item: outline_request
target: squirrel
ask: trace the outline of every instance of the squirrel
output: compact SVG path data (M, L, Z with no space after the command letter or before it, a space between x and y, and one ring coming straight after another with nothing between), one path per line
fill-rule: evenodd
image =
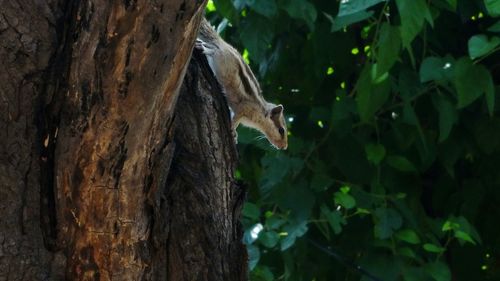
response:
M277 149L286 149L288 144L286 123L284 116L284 109L281 104L277 105L266 101L262 95L260 86L255 76L238 51L228 43L224 41L205 18L203 18L200 27L198 37L195 44L195 48L201 50L208 60L209 65L227 98L230 109L232 113L232 129L235 140L237 142L236 128L241 124L247 127L253 128L263 133L270 143Z

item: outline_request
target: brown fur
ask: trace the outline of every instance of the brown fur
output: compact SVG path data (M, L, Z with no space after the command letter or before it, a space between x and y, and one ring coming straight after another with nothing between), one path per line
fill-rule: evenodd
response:
M267 102L262 95L260 86L255 76L248 65L244 61L239 52L223 40L211 26L207 20L203 18L198 38L197 47L202 49L207 58L212 69L217 79L221 85L227 97L229 105L234 113L233 121L233 130L235 130L240 123L244 125L258 130L263 133L270 142L278 149L287 149L287 137L286 124L282 106Z

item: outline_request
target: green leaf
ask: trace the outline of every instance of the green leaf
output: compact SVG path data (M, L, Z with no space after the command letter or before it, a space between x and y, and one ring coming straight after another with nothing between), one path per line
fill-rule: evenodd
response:
M258 265L258 266L254 268L254 270L250 273L251 275L250 280L267 281L275 281L273 272L268 268L270 267L263 265Z
M425 18L432 25L433 21L427 4L425 0L395 0L399 11L401 22L401 36L404 48L408 48L413 40L420 32L424 24Z
M316 20L317 16L317 12L315 6L309 2L305 0L287 0L281 4L281 7L284 8L291 18L304 20L308 26L310 30L314 30L314 24Z
M236 18L238 13L235 7L232 2L233 1L227 0L213 0L213 2L216 8L217 12L221 14L226 18L230 20L232 20Z
M417 172L417 170L415 166L406 158L401 156L396 156L392 155L387 157L387 164L392 167L400 171L407 172Z
M498 21L487 29L489 30L487 31L494 32L500 32L500 21Z
M361 11L356 13L343 16L338 16L334 18L329 15L325 13L324 13L327 17L331 23L331 32L334 32L342 29L343 28L355 23L365 20L373 16L374 12L375 11L366 11Z
M268 248L272 248L276 246L279 241L280 236L279 235L277 232L273 231L266 231L261 233L260 234L258 240L261 243L266 247Z
M453 58L449 57L442 58L436 57L428 57L424 59L421 65L419 73L421 82L435 81L439 81L452 78L453 76L454 62Z
M447 1L453 9L454 10L456 10L457 6L457 0L447 0Z
M387 100L389 96L390 92L390 86L389 79L386 79L380 83L376 83L372 77L372 71L376 73L374 66L366 65L360 76L360 77L357 83L357 93L356 100L361 121L366 123L372 120L373 117L376 112Z
M280 218L276 216L272 216L268 218L267 218L265 224L268 229L277 229L286 223L286 220Z
M273 194L273 198L274 202L278 203L278 206L284 210L289 210L295 218L303 219L307 219L310 215L315 202L316 197L314 195L313 191L309 189L305 180L303 180L284 187L282 186L277 192ZM293 190L293 192L289 191Z
M336 204L340 205L345 208L348 209L354 208L356 205L356 203L355 198L348 194L341 192L335 192L334 195L334 200Z
M372 213L368 210L363 208L357 208L356 212L357 214L366 215Z
M454 222L448 220L443 224L442 229L443 233L444 232L452 230L456 230L459 229L460 225Z
M417 255L414 250L408 247L402 247L398 249L398 253L399 255L413 259L417 259L418 258Z
M262 15L266 17L270 18L276 15L277 11L277 6L275 0L245 0L247 5L253 9L253 10Z
M258 206L254 204L249 202L245 202L242 212L243 216L254 220L258 220L260 216L260 210Z
M437 253L441 253L445 251L446 249L440 246L434 245L436 244L427 243L423 245L424 250L426 250L428 252Z
M248 258L248 262L249 270L253 270L256 266L258 263L260 259L260 251L258 247L253 245L247 245Z
M261 159L261 163L265 170L266 171L262 174L259 182L260 190L263 196L268 196L274 189L277 185L282 182L288 173L293 173L297 172L301 170L303 166L303 160L299 158L292 158L282 154L277 157L273 155L267 155Z
M322 213L326 218L327 219L330 226L331 227L335 234L337 234L341 233L342 229L342 225L344 225L347 223L339 211L331 211L326 205L322 205L320 208Z
M500 16L500 0L484 0L485 5L488 12L491 16Z
M468 42L469 55L471 59L475 59L488 54L493 50L500 45L500 38L495 36L489 38L483 34L475 35L470 38Z
M252 58L258 61L262 60L268 47L271 43L274 35L273 27L272 23L265 18L259 16L249 17L248 21L241 28L240 38L243 44L250 54Z
M273 281L276 279L275 278L272 272L268 266L262 266L260 265L254 268L254 269L251 273L251 280L266 281Z
M386 0L358 0L354 1L350 0L352 1L340 1L338 16L342 16L354 14L365 10L366 9Z
M283 251L284 251L291 247L295 242L297 238L302 236L306 233L308 229L306 220L301 222L296 222L285 226L283 230L288 234L281 240L280 248L282 252Z
M350 187L348 186L342 186L341 188L340 186L340 191L345 194L348 194L350 190Z
M376 220L376 224L374 228L375 233L375 237L382 239L386 239L391 237L394 231L399 229L402 225L402 218L399 213L395 210L391 208L379 208L374 211L374 213Z
M376 77L379 77L390 70L399 57L399 53L401 48L401 39L400 34L398 28L391 25L387 23L383 23L380 32L376 56L377 56L377 73Z
M458 230L456 231L455 231L454 235L457 239L462 240L466 242L468 242L474 245L476 245L476 243L469 234L463 231L459 230Z
M368 144L365 146L365 150L367 157L368 161L376 165L380 165L379 164L384 158L386 154L386 150L384 146L380 144Z
M426 264L424 267L425 271L435 279L433 280L440 281L450 281L451 279L451 273L448 267L445 263L439 261L435 261L437 262Z
M209 13L217 10L216 9L216 8L213 1L211 0L209 0L207 3L206 8L206 12Z
M421 242L418 235L413 230L409 229L404 229L399 231L394 235L400 240L412 244L418 244Z
M474 65L470 59L466 58L462 58L457 63L455 67L455 80L454 82L458 97L458 103L457 107L460 109L466 107L477 99L484 93L489 97L488 102L488 107L491 115L493 112L493 104L490 104L493 99L490 97L494 95L494 84L490 72L482 65Z
M444 231L449 229L454 232L455 237L462 241L469 242L475 245L476 242L481 243L481 239L479 235L473 226L469 222L466 218L462 216L456 217L452 216L443 224L442 230Z
M439 116L439 142L445 141L448 137L454 125L458 120L458 113L456 107L447 98L442 95L433 95L433 99L434 107L438 110Z

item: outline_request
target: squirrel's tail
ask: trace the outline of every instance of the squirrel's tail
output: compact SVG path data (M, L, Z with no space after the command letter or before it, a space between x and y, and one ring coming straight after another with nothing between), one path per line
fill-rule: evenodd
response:
M203 18L201 23L200 26L198 38L205 42L210 42L218 40L220 38L218 34L211 25L206 18Z

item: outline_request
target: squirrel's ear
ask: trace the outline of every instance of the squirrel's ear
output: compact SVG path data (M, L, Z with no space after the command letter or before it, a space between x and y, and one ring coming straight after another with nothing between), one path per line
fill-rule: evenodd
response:
M283 112L283 107L280 103L280 105L278 105L271 110L271 115L274 115L279 114Z

